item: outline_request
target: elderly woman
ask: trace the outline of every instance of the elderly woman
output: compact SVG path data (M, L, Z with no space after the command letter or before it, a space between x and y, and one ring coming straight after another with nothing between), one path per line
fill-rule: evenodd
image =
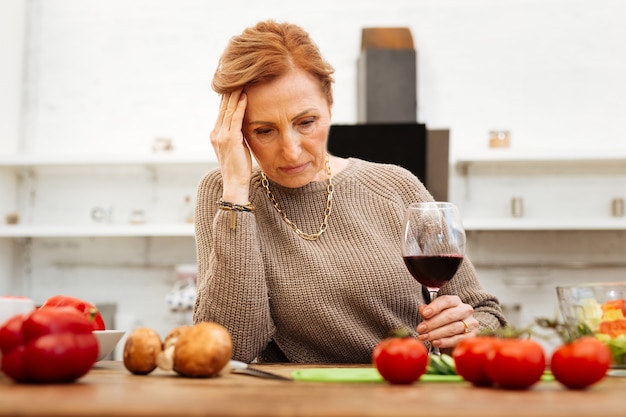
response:
M442 287L435 301L425 300L421 287L409 273L402 258L400 248L403 213L410 202L434 200L419 179L401 167L330 155L327 150L327 139L331 122L333 71L302 27L264 20L231 39L220 60L212 84L215 91L221 95L221 105L211 139L220 167L206 175L199 184L196 212L196 233L199 276L194 321L217 321L231 332L234 344L233 358L247 362L370 363L373 349L392 329L407 327L423 341L445 350L485 328L498 328L506 323L497 299L482 289L471 262L465 259L453 279Z

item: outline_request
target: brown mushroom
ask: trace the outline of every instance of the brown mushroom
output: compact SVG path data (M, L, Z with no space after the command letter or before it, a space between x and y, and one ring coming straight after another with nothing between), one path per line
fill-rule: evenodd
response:
M132 374L145 375L151 373L157 367L156 360L157 356L162 350L162 344L161 339L158 333L152 329L144 327L140 327L132 331L128 336L124 345L123 360L125 366Z
M232 355L232 339L230 334L226 328L219 324L211 322L202 322L195 325L190 329L180 335L174 349L173 365L173 369L181 375L189 377L209 377L218 375L223 368L227 365Z
M173 364L174 352L176 344L180 336L193 327L189 325L182 325L174 329L167 334L163 342L163 350L157 355L156 362L158 367L163 370L168 371L173 371Z

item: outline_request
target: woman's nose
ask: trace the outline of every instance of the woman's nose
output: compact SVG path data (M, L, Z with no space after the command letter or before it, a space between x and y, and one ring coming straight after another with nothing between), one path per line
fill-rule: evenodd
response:
M295 161L299 159L299 156L301 152L301 144L299 135L295 132L291 131L287 131L283 133L282 142L282 149L283 157L287 160L291 160Z

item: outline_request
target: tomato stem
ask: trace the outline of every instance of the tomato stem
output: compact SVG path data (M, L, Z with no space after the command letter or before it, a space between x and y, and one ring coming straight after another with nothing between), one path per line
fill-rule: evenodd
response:
M482 330L479 334L481 336L492 336L505 339L513 339L530 338L533 333L532 331L532 327L517 328L512 326L507 326L502 328L496 329L486 329Z
M403 327L401 328L397 328L390 330L388 334L388 338L403 338L410 337L412 336L410 332L407 328Z
M593 335L593 333L587 324L583 322L574 322L570 321L566 322L562 322L557 319L537 318L536 322L538 326L551 330L560 338L563 343L567 344L585 336Z

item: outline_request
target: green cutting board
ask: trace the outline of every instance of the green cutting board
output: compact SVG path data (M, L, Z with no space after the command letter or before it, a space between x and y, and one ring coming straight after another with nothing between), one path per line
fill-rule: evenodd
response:
M363 382L368 383L383 382L384 380L375 368L311 368L307 369L296 370L292 374L293 380L317 382ZM425 374L420 378L420 382L458 382L464 380L458 375L443 375Z
M385 381L375 368L356 368L312 368L297 370L292 373L292 379L299 381L322 382L349 383L379 383ZM464 381L462 377L458 375L423 374L418 382L460 382ZM541 378L542 381L554 381L554 376L547 370Z

